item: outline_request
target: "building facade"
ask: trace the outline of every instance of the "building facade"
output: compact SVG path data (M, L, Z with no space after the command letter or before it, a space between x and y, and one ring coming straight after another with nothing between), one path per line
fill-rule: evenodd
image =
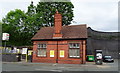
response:
M51 63L56 63L73 64L85 64L86 62L86 46L87 32L87 28L85 24L79 25L63 26L62 25L62 15L60 13L56 12L56 14L54 16L54 25L56 26L52 27L44 27L39 30L34 36L32 39L33 43L33 57L32 62Z

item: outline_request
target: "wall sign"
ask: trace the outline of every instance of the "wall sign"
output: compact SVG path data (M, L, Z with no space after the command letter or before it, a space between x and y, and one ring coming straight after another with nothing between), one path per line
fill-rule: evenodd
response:
M97 53L96 56L97 59L102 59L102 53Z
M32 55L33 50L32 52L32 50L28 50L28 55Z
M9 40L9 35L10 37L9 33L3 33L2 36L2 40Z
M60 57L64 57L64 50L60 50Z
M54 50L50 50L50 57L54 57Z
M27 49L29 48L22 48L22 54L27 54Z

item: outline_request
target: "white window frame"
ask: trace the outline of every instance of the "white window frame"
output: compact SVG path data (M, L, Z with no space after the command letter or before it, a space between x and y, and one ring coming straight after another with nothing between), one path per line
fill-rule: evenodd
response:
M69 48L80 48L80 44L78 43L69 43Z
M37 46L37 56L40 57L46 57L47 55L47 49L46 51L47 47L47 44L40 44L40 42ZM41 50L45 50L45 54L38 54L42 52L38 52Z
M70 58L80 58L80 43L69 43L69 55ZM74 50L75 51L74 49L79 50L79 54L78 52L79 55L75 54L76 55L71 55L70 53L71 51L70 50ZM73 51L72 53L74 54Z

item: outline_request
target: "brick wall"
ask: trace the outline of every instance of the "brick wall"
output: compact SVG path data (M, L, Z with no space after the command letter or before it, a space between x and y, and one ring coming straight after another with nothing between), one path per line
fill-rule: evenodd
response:
M33 50L33 62L37 62L48 63L59 63L74 64L80 64L85 63L85 52L82 51L87 51L83 49L86 49L86 42L84 46L83 45L83 40L63 40L61 41L34 41ZM69 50L68 43L70 42L76 42L80 43L80 56L82 57L78 58L69 58L68 52ZM46 42L47 44L47 57L39 57L36 55L37 51L36 52L37 48L37 43L39 43L40 42ZM50 50L54 50L54 57L50 57ZM64 50L64 57L60 57L60 50Z

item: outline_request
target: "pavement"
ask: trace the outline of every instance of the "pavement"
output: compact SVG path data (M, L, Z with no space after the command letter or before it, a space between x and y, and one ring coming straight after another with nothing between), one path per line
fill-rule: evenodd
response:
M113 63L103 63L103 65L96 65L95 62L88 62L85 64L58 64L56 63L57 64L51 63L37 63L23 62L2 62L2 71L51 71L56 72L71 71L118 71L118 60L114 60L116 61Z

